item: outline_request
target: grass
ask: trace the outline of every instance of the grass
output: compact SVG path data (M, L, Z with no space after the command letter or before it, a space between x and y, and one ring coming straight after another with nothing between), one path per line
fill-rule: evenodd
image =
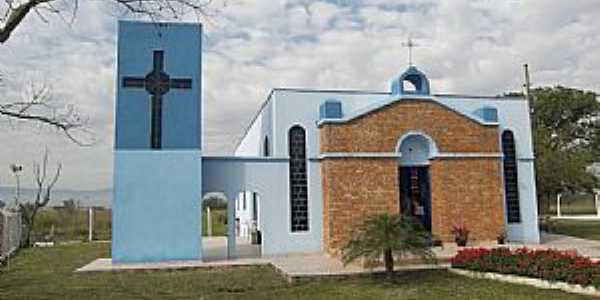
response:
M110 243L84 243L72 245L65 245L52 248L39 248L22 250L12 262L10 270L4 269L0 274L0 299L204 299L378 299L545 299L594 299L571 294L497 282L488 280L466 278L443 271L424 271L399 274L394 280L389 281L377 276L368 276L343 280L323 279L290 286L271 267L252 267L203 270L76 274L72 271L96 258L109 256Z
M211 211L212 217L211 222L212 220L212 231L213 229L212 236L227 236L227 213L226 209L213 209ZM203 228L202 226L203 236L207 236L207 214L203 212L202 216Z
M600 240L600 221L592 220L545 220L541 225L542 229L552 233L562 234L587 239L596 240Z
M561 198L561 215L594 215L597 213L596 211L594 195L592 194L585 194L581 195L566 195ZM542 206L543 214L548 215L556 215L556 199L549 200L545 199L545 200L550 202Z
M88 236L88 210L71 210L65 209L61 210L49 209L44 209L39 211L35 221L33 236L36 241L42 241L47 237L51 236L52 228L54 233L53 238L56 241L68 241L79 240L77 241L87 240ZM93 234L94 240L111 240L111 210L96 210L94 213L94 230ZM227 219L226 210L222 209L212 209L213 236L227 236ZM206 214L203 214L203 235L206 235Z
M88 240L88 211L76 210L66 210L44 209L39 212L36 219L33 233L35 240L39 241L50 235L54 226L54 241ZM94 213L94 230L93 234L94 240L111 240L111 210L96 210ZM222 209L214 209L212 212L213 236L227 236L227 219L226 210ZM203 214L203 235L206 235L206 214Z
M40 241L51 235L52 229L54 226L54 231L53 240L58 241L88 240L88 210L72 210L66 209L62 210L48 209L44 209L39 211L34 224L33 236L36 241ZM93 238L96 240L111 240L111 210L96 210L94 213L94 223Z

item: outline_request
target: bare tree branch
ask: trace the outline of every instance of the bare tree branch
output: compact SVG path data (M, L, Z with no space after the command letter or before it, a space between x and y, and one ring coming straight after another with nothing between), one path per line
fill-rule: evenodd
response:
M48 22L48 18L44 15L43 10L49 13L57 14L67 23L71 24L75 19L79 6L79 0L65 0L66 4L70 3L69 8L59 8L53 4L59 0L22 0L22 3L17 5L15 0L4 0L5 11L0 13L0 44L5 43L17 27L24 21L26 16L33 10L44 22ZM207 11L207 7L212 4L212 0L104 0L116 3L124 8L131 13L146 16L155 21L162 19L171 18L177 19L189 12L193 12L198 16L210 17L210 13ZM70 17L63 16L64 11L69 11Z
M0 43L6 42L12 33L20 24L32 9L41 4L46 3L54 0L29 0L15 7L12 5L15 4L11 1L7 2L11 4L9 4L5 22L4 26L0 30Z
M44 125L48 125L62 131L68 139L81 146L86 146L94 143L93 132L87 129L88 120L81 117L73 107L69 106L62 110L50 104L50 92L48 88L43 87L36 90L32 88L33 92L27 100L4 103L0 103L0 117L5 117L11 120L25 120ZM65 23L72 24L79 8L79 0L4 0L0 4L0 44L4 44L11 36L15 29L23 23L27 15L32 11L44 22L49 22L49 14L58 15ZM212 0L103 0L116 3L130 13L148 17L153 21L172 18L178 18L192 11L199 19L202 15L209 21L211 16L207 9L212 4ZM224 6L228 0L223 0ZM2 74L0 74L0 81L2 81ZM90 140L85 140L82 136L86 137ZM64 15L70 12L70 16Z
M47 125L55 128L62 132L72 141L78 145L83 146L88 146L94 144L95 140L90 132L87 128L88 123L88 119L83 117L76 111L72 105L60 107L52 103L52 94L50 88L46 86L37 87L32 84L27 98L21 101L5 103L0 103L0 115L11 119L33 121L43 125Z
M33 171L36 185L37 185L36 197L33 202L33 203L19 204L19 208L23 216L23 219L26 226L24 245L29 247L31 244L31 235L38 210L46 206L51 199L51 193L52 189L57 182L60 176L62 168L62 164L58 163L55 173L51 180L47 183L48 157L49 152L46 147L41 164L37 162L33 162Z

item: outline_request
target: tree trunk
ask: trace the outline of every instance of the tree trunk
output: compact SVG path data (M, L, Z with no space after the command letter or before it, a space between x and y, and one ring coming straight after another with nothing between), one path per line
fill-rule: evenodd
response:
M394 268L394 261L393 257L392 250L388 248L384 252L384 264L386 272L387 277L390 278L393 276Z
M34 207L28 223L29 223L27 227L25 239L25 247L29 248L31 245L31 233L34 225L34 221L38 210L38 208L36 204Z

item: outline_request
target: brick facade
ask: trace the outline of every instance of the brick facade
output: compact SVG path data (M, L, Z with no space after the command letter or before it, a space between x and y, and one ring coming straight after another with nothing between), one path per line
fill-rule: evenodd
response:
M395 152L399 138L409 131L420 131L432 137L440 153L500 153L498 126L484 126L440 104L426 100L402 100L344 123L325 123L320 128L321 153L342 152L352 153ZM472 240L493 240L504 227L504 210L501 159L497 157L450 157L433 159L429 166L431 180L432 206L432 233L446 242L453 241L449 230L453 224L464 222L472 231ZM347 157L343 158L324 158L321 165L324 211L324 241L326 250L334 255L348 241L356 225L363 221L370 214L387 212L399 213L399 198L398 161L394 158L383 158Z

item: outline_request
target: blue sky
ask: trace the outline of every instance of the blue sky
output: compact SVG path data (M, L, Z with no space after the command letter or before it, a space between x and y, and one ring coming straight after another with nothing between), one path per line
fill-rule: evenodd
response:
M387 90L389 79L403 71L407 63L407 51L401 44L410 36L421 46L415 49L414 62L430 76L433 92L490 95L519 90L523 79L522 63L529 62L534 85L565 85L599 91L597 76L600 70L600 4L596 1L509 1L426 1L366 0L292 1L278 0L238 1L215 1L210 8L214 15L205 24L204 82L205 116L205 152L209 154L229 154L252 116L272 87ZM51 129L0 119L0 185L13 184L7 165L16 161L26 166L24 185L31 186L31 163L48 146L54 159L63 161L64 175L59 183L62 188L93 189L111 187L116 25L117 18L132 18L107 1L81 1L77 17L71 25L51 15L46 23L32 13L7 43L0 46L0 71L5 76L0 91L0 101L25 98L31 82L51 86L57 104L73 104L90 119L90 127L99 141L92 147L82 148L69 143L61 134ZM184 20L196 20L192 15Z

